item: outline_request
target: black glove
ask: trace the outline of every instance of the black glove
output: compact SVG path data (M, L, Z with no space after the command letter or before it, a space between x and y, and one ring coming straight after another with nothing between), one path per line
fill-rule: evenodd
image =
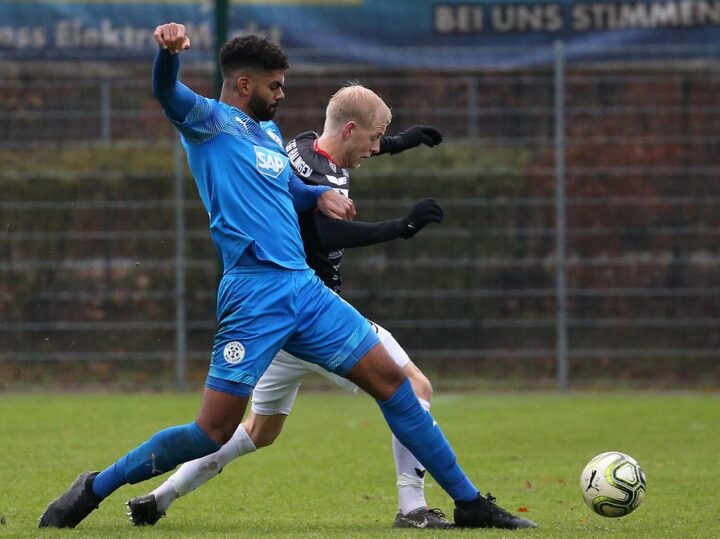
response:
M399 235L404 238L407 239L412 237L429 223L432 222L441 223L443 219L443 211L435 199L429 198L417 203L404 218L399 221L400 225L400 230Z
M382 136L380 142L380 154L387 153L396 154L408 149L416 147L422 144L432 147L442 142L443 138L442 134L436 129L430 126L416 125L394 136Z

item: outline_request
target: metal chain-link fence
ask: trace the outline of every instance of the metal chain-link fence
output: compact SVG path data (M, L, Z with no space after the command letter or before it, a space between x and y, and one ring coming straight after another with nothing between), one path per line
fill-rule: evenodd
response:
M390 133L418 123L437 126L446 136L441 146L374 158L353 173L352 195L362 221L401 217L417 199L433 196L444 205L446 220L413 238L345 252L345 296L365 314L388 328L434 381L478 385L579 387L587 384L718 385L720 375L720 66L708 60L644 64L640 61L587 64L565 63L560 47L555 65L528 69L491 69L469 73L342 71L322 74L289 71L286 98L276 118L287 138L307 129L321 131L325 104L332 93L347 80L357 80L380 93L394 110ZM171 128L150 94L147 67L123 69L122 76L41 78L27 72L0 76L0 191L0 367L5 388L33 383L163 385L201 382L214 332L214 300L219 268L207 231L207 221ZM183 80L200 93L211 94L212 73L188 69Z

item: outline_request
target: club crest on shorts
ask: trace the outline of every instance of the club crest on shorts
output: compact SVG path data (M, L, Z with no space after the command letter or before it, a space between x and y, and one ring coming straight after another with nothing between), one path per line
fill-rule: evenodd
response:
M228 363L233 364L240 363L238 362L242 361L245 355L245 348L239 341L233 341L226 344L224 348L223 354L224 358Z

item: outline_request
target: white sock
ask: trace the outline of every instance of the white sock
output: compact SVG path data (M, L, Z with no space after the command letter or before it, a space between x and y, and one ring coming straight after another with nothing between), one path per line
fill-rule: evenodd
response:
M399 503L399 511L404 515L419 508L423 508L427 506L424 494L424 481L425 469L409 450L401 444L399 440L393 436L392 444L397 476L397 480ZM430 406L429 402L419 398L419 401L425 410L429 410Z
M230 440L220 448L217 452L195 460L185 463L161 485L150 493L155 495L158 511L165 512L176 499L190 492L219 474L226 465L236 458L257 450L242 424L237 429Z

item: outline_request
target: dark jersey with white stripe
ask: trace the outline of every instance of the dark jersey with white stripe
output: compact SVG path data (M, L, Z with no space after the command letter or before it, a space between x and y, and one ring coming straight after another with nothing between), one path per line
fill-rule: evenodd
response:
M318 135L313 132L304 132L288 143L286 149L293 168L298 176L307 184L329 186L345 196L349 196L350 179L348 170L337 166L329 159L315 150L315 145ZM343 254L343 249L329 250L323 247L316 224L315 209L301 213L299 217L300 229L308 264L323 282L334 291L339 292L341 288L342 282L340 267Z

